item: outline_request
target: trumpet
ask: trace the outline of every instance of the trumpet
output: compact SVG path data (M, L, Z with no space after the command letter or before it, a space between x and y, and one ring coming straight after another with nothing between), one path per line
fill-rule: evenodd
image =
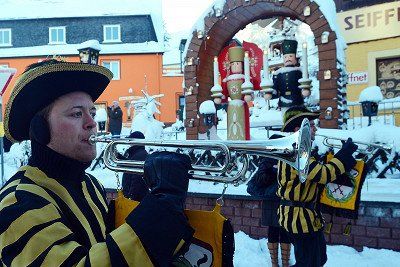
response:
M118 172L127 172L137 174L144 174L144 162L140 161L121 159L117 158L117 145L134 146L145 146L158 147L162 149L171 148L176 149L178 153L189 154L195 150L204 151L211 151L211 155L218 155L222 162L221 164L218 160L215 164L201 164L192 159L192 168L189 172L195 180L200 180L218 182L237 185L244 183L254 175L255 171L250 171L250 158L265 157L273 158L285 162L297 170L299 174L300 181L304 182L308 173L308 163L311 147L311 134L309 121L305 118L301 127L295 134L274 140L242 141L198 140L176 140L178 141L136 139L101 137L91 136L89 140L91 144L100 143L108 143L104 149L103 159L106 167L111 170Z
M360 154L361 153L365 154L373 152L376 149L381 149L385 151L389 154L391 154L393 147L392 145L384 144L369 143L357 141L352 141L359 146L357 150ZM332 143L333 140L340 141L345 141L348 139L333 137L331 137L324 135L317 134L315 135L324 138L323 140L323 144L328 147L337 148L341 149L341 145L336 144Z

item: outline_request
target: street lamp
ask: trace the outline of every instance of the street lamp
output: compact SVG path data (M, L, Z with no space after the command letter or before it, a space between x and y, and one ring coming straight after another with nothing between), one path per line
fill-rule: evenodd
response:
M80 60L81 63L96 65L98 64L99 54L101 50L99 42L96 40L90 40L80 44L78 48Z
M361 101L363 116L368 116L369 120L368 121L368 125L369 127L372 123L371 117L373 116L377 116L378 110L378 103L370 101L363 101L362 103Z
M206 127L207 125L207 139L210 140L210 128L216 124L216 110L214 102L211 100L206 100L200 104L199 111L203 118L203 122Z
M100 133L100 135L103 135L105 133L106 127L107 118L108 118L106 109L102 108L100 108L96 110L95 122L96 121L98 125L98 130Z

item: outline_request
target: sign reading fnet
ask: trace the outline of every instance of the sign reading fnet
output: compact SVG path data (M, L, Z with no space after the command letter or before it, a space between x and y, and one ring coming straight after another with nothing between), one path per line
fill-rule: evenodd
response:
M0 68L0 96L2 96L5 90L9 84L12 78L15 74L16 73L16 69L12 68Z

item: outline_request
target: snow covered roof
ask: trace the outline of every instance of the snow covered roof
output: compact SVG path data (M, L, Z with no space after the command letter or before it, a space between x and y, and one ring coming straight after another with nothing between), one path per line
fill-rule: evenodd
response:
M65 45L49 45L30 47L0 49L0 58L8 58L15 57L32 56L67 55L78 55L77 49L82 45L78 44L67 44ZM108 44L100 44L101 51L101 55L114 54L124 53L125 54L132 54L155 53L160 53L164 52L164 50L160 43L152 41L153 42L139 43Z
M116 1L102 0L87 0L85 1L77 0L1 0L0 17L0 21L31 19L61 18L108 16L139 15L150 15L154 26L158 42L135 43L113 44L101 44L102 54L125 53L153 53L164 52L164 38L165 34L162 16L162 0L120 0ZM26 56L59 54L60 55L77 54L76 50L77 46L72 43L67 45L47 45L35 47L0 49L0 57Z

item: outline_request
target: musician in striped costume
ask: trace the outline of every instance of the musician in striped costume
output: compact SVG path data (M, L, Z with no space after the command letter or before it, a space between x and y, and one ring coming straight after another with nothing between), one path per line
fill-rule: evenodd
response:
M338 175L350 170L354 166L356 162L352 155L358 147L349 139L335 155L335 156L328 164L320 164L315 157L311 157L309 163L309 173L305 182L301 183L299 179L297 171L284 162L279 162L278 171L278 195L281 199L278 211L279 223L288 233L294 247L296 262L296 266L323 266L327 260L326 251L326 244L322 229L323 227L323 219L317 204L324 185L336 179ZM319 113L309 111L304 107L292 107L287 110L284 115L282 132L296 132L300 127L302 121L305 117L310 120L311 128L311 137L313 141L315 137L316 128L313 121L319 117Z
M183 205L187 190L190 161L187 156L166 152L153 154L146 159L145 172L153 190L127 218L126 223L116 229L112 229L108 221L109 214L104 189L99 182L84 171L95 157L97 149L87 141L89 136L96 132L96 124L93 118L96 110L93 103L105 89L112 77L112 73L104 67L80 63L70 63L51 60L29 66L16 83L6 108L5 129L8 138L14 141L31 140L32 155L27 166L21 167L0 191L0 264L6 266L169 266L175 253L191 238L193 232L183 213Z

